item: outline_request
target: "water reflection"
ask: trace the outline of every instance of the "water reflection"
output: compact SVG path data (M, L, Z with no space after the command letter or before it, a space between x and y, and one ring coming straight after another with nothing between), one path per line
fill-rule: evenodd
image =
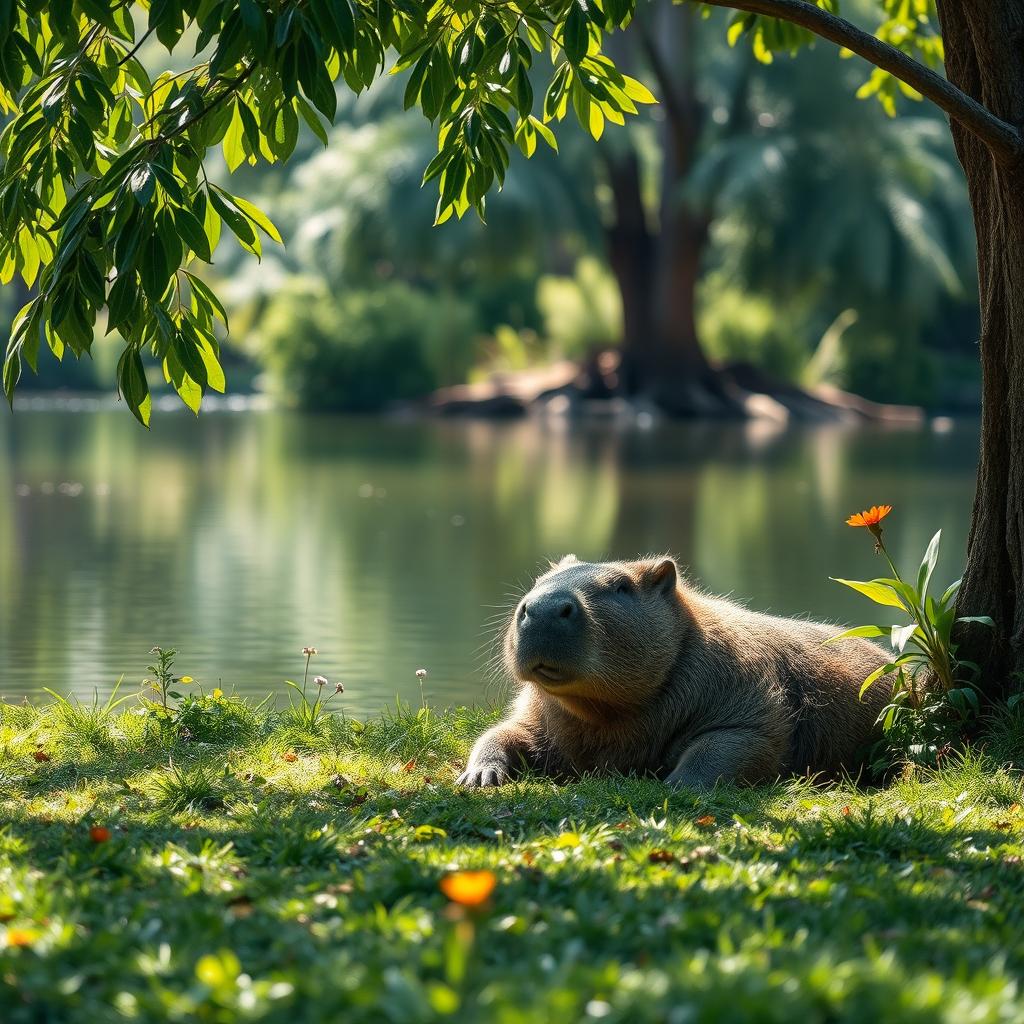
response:
M571 427L560 421L512 423L404 423L251 412L160 416L148 435L117 410L76 413L32 410L0 418L0 692L12 699L47 686L83 694L140 678L153 643L180 648L179 668L211 684L263 694L299 670L301 646L313 642L321 649L318 670L345 681L349 708L371 713L396 696L418 700L414 669L430 668L429 693L438 702L486 699L479 654L486 621L545 559L571 550L584 559L672 550L708 588L738 595L755 607L841 619L862 615L858 598L827 580L828 575L864 576L877 569L865 537L841 525L849 511L884 500L897 506L888 534L893 551L919 558L933 529L944 529L943 579L956 570L965 546L978 436L973 424L948 430L779 430L761 425L665 425L642 430L599 424Z

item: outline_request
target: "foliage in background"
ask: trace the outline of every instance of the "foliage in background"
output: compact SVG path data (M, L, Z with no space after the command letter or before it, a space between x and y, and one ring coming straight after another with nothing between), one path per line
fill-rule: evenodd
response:
M473 311L453 295L428 294L396 280L370 289L343 291L335 296L318 279L292 278L270 302L261 320L259 337L273 386L285 400L293 400L308 410L375 411L391 401L416 398L443 384L465 380L472 357Z
M473 208L483 217L486 194L504 180L513 145L532 156L539 142L556 146L548 121L564 119L569 109L598 138L607 119L618 123L654 98L640 83L620 74L600 51L604 34L630 20L631 0L608 0L601 8L564 0L515 5L379 3L370 7L339 0L317 5L204 4L175 0L149 5L145 30L137 28L128 6L49 4L24 0L1 7L0 112L11 115L0 137L3 171L0 177L0 280L7 284L16 272L40 290L16 317L3 369L3 388L10 401L25 362L34 368L41 345L80 356L91 349L97 316L102 310L126 343L118 365L118 386L132 413L148 424L152 404L140 353L151 350L186 405L197 411L204 391L225 389L214 319L226 320L218 298L185 264L211 261L223 225L255 256L262 252L261 233L279 242L278 230L256 206L208 179L202 163L209 149L220 144L230 170L246 161L284 161L295 151L301 121L326 142L323 119L334 120L337 78L357 94L370 86L395 52L394 71L407 71L405 106L417 106L438 126L437 151L423 178L438 183L437 223ZM171 51L187 32L201 60L181 75L150 77L135 53L151 33ZM552 71L537 117L529 67L550 45Z

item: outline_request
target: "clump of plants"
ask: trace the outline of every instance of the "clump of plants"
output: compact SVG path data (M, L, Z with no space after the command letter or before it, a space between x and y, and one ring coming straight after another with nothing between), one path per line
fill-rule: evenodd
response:
M144 691L141 697L148 731L156 730L164 744L176 742L196 742L223 744L254 739L264 731L268 721L267 708L271 697L254 706L232 695L226 695L219 686L208 693L202 691L185 693L181 689L197 684L192 676L175 674L174 663L177 653L175 649L155 647L150 651L155 660L148 668L149 676L143 680ZM156 699L147 698L146 691L156 695Z
M334 713L337 709L329 707L333 701L344 692L344 686L339 680L332 684L325 676L317 674L312 681L312 689L309 688L309 671L311 659L319 653L317 647L307 646L301 650L305 660L302 687L291 680L285 680L286 685L291 688L289 705L284 714L285 723L293 729L296 735L296 744L314 746L329 738L335 720Z
M874 551L884 557L893 575L866 581L832 579L865 595L877 605L900 610L908 621L886 624L871 624L854 627L831 639L829 643L853 637L888 638L894 656L864 679L860 695L892 672L893 686L892 699L880 715L887 749L898 752L917 763L933 765L962 737L966 729L981 713L978 664L959 657L952 635L955 625L973 623L993 628L993 620L986 616L955 616L955 598L962 581L956 580L937 598L929 592L940 549L941 530L934 535L920 564L915 583L904 579L895 565L884 543L882 520L892 512L892 506L883 504L853 515L845 521L851 527L867 529L874 539Z

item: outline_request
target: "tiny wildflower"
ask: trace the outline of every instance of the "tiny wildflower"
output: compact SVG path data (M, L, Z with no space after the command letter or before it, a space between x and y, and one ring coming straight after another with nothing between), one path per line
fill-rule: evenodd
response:
M218 700L223 697L223 691L219 688L215 688L212 692L212 697Z
M193 677L187 675L180 677L179 681L183 684L187 685L193 683L194 681Z
M457 871L447 874L440 880L439 885L445 896L454 903L469 907L479 906L489 898L497 883L497 878L494 873L488 870L477 870L473 871Z
M335 687L335 693L340 694L344 692L344 687L342 683L338 681Z
M98 844L107 842L111 839L112 835L111 831L106 827L98 825L92 825L89 830L89 834L90 838L93 842Z
M321 675L317 675L314 680L315 685L319 688L322 688L328 684L328 679Z
M285 761L291 763L297 761L297 754L293 751L289 751L282 755Z
M303 647L303 648L301 653L308 658L314 656L318 654L318 648L310 646Z
M415 673L416 678L422 682L427 679L428 673L425 668L418 668Z

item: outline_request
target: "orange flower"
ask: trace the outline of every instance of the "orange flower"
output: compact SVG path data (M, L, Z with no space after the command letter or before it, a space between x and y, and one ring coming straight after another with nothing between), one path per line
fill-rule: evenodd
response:
M283 759L287 762L294 762L298 760L298 755L293 751L288 751L282 755Z
M439 884L442 891L452 902L469 907L478 906L486 901L493 891L497 882L495 874L488 870L479 870L475 871L458 871L449 873L441 879Z
M880 506L873 506L868 510L853 515L846 520L847 525L854 527L877 527L881 520L891 512L893 507L890 505L884 505Z
M111 831L106 827L98 825L92 825L89 830L89 836L94 843L104 843L110 840L112 836Z

